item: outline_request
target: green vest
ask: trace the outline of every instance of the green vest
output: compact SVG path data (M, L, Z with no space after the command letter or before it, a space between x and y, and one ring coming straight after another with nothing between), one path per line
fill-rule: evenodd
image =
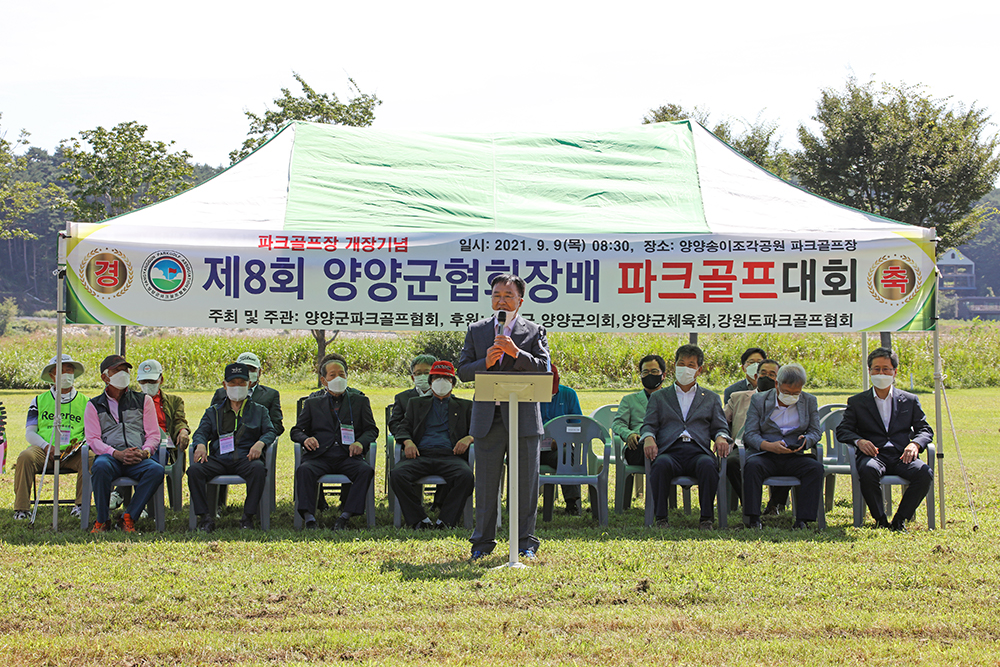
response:
M78 390L72 402L62 404L60 409L62 427L71 429L71 442L78 442L84 440L84 412L88 399L81 394ZM52 432L55 416L55 398L50 390L36 397L36 405L38 409L38 433L53 445L60 441L57 433L54 441ZM61 446L61 450L66 450L70 448L71 444Z

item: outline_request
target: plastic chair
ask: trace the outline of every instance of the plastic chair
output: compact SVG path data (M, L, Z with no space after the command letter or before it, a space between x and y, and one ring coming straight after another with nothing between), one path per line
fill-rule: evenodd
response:
M474 525L474 492L468 498L464 512L464 527L471 530ZM402 511L400 505L396 502L395 494L389 496L390 509L393 515L393 523L396 528L402 527ZM387 456L387 478L401 458L403 446L398 444L393 447L393 456ZM430 475L418 479L416 483L420 485L446 485L446 480L442 477L435 475ZM475 471L475 464L474 443L468 448L468 462L471 469ZM387 489L392 487L387 480Z
M816 446L820 451L825 473L825 511L829 512L833 510L835 497L836 475L851 475L850 463L846 446L837 439L836 430L843 418L843 409L846 405L826 405L820 408L820 425L823 430L823 437ZM828 408L834 408L824 412Z
M792 487L791 499L793 508L798 501L797 497L798 489L801 485L800 479L793 476L772 476L764 478L762 482L762 486L782 487ZM746 488L745 475L747 454L745 445L740 442L738 443L741 468L741 474L744 479L744 494ZM826 529L826 513L824 504L820 502L818 507L817 528L822 529ZM814 455L818 461L823 462L821 448L818 443L814 450Z
M183 448L176 447L161 428L161 435L160 446L161 450L166 449L168 453L174 453L174 461L165 465L165 473L170 509L174 511L181 511L183 506L183 492L187 450ZM169 455L166 460L169 461Z
M276 502L275 479L275 462L277 442L275 442L265 448L263 455L266 473L264 490L259 504L258 513L262 530L269 531L270 527L270 516ZM208 497L209 503L208 510L211 516L215 516L218 510L220 490L222 486L245 484L246 482L240 475L217 475L208 481L207 485L215 489L209 489ZM193 505L189 504L189 530L195 531L197 523L197 519ZM195 446L192 442L188 449L189 456L193 462Z
M85 443L80 449L83 465L86 472L83 481L83 501L81 510L81 529L85 531L89 528L89 522L93 491L91 475L91 466L89 456L89 446ZM162 533L165 529L164 485L161 481L151 499L157 531ZM136 486L138 482L130 477L118 477L112 481L112 487L119 486ZM158 453L158 461L161 465L165 465L166 457L166 449L161 447Z
M395 495L390 483L390 473L394 462L393 457L387 455L385 465L385 475L384 484L387 491L387 497L390 510L396 506ZM387 405L385 409L385 450L387 453L395 451L395 440L389 429L389 422L391 417L392 405Z
M543 490L543 521L551 521L555 494L555 485L588 485L592 513L602 526L608 526L608 482L611 453L611 446L606 443L607 432L603 425L588 416L565 415L551 420L544 425L545 438L551 438L556 442L557 454L557 464L553 472L543 472L541 468L553 469L547 466L540 467L539 483ZM595 439L604 443L604 458L599 460L593 451L593 443Z
M856 458L856 447L852 444L847 444L852 480L853 489L854 527L861 527L864 522L866 507L861 491ZM924 500L927 510L927 521L928 529L932 530L936 529L935 516L935 447L934 443L929 443L926 448L927 461L932 476L930 488ZM892 486L908 486L909 482L901 477L894 475L886 474L881 479L884 509L887 517L892 515Z
M720 529L726 529L728 525L728 502L727 473L728 463L726 457L719 457L720 462L720 476L717 495L719 522ZM685 514L691 515L691 486L698 486L698 481L695 477L685 476L679 476L671 479L669 483L671 487L681 486L683 493L683 506ZM646 479L645 526L652 526L654 522L654 517L653 497L650 476L651 462L648 458L644 458L644 467Z
M337 485L341 487L352 483L346 475L338 474L327 474L320 477L317 482L318 492L322 494L326 486ZM374 476L368 490L365 513L368 527L371 528L375 526L375 505ZM293 524L295 529L301 529L303 525L302 515L297 511L297 491L293 491ZM302 444L297 442L294 445L294 471L298 469L302 461ZM376 463L377 443L372 443L367 454L367 462L374 470Z

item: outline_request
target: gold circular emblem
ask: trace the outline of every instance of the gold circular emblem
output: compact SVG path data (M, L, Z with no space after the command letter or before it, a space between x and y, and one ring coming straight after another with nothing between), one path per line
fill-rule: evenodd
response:
M115 297L125 292L132 282L133 278L132 266L125 254L116 249L103 248L91 251L82 262L80 268L80 275L81 281L85 288L96 296Z

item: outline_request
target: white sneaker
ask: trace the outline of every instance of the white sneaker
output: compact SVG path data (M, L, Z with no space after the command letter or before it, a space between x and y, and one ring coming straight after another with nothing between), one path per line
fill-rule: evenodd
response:
M148 514L147 510L144 509L141 513L139 518L142 519L146 519L148 518Z
M123 503L123 498L120 493L116 491L112 491L110 496L110 500L109 509L114 510L118 509Z
M74 505L70 512L72 517L78 517L82 514L82 510L80 505Z

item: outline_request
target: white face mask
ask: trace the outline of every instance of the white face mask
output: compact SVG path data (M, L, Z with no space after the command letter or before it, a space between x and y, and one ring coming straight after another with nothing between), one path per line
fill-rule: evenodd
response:
M435 395L443 397L452 391L453 386L450 380L439 378L431 382L431 389Z
M872 384L879 389L885 389L891 386L894 382L894 375L874 374L870 376Z
M248 373L249 383L254 384L258 382L259 376L259 371L249 371Z
M141 391L147 395L154 397L158 394L160 388L160 384L158 381L157 383L147 384L140 384Z
M130 374L126 371L123 370L118 372L109 378L109 384L118 389L127 389L130 383Z
M778 400L786 406L790 406L795 405L798 401L801 396L797 394L795 395L787 394L779 392L778 395Z
M75 376L71 374L64 374L61 378L61 389L68 389L73 387L75 382Z
M429 391L431 387L428 374L422 374L415 376L415 387L421 394L425 394Z
M493 313L494 317L498 319L500 311L506 313L504 325L505 328L509 327L513 321L516 315L517 311L510 311L494 310Z
M698 370L684 366L675 366L675 378L680 385L688 385L694 382L697 371Z
M750 378L754 378L756 376L759 366L759 362L754 362L749 364L745 367L745 371L746 375Z
M249 391L247 386L226 386L226 393L230 400L239 402L247 398Z
M327 382L327 387L329 391L335 394L340 394L347 390L348 382L345 377L337 377Z

